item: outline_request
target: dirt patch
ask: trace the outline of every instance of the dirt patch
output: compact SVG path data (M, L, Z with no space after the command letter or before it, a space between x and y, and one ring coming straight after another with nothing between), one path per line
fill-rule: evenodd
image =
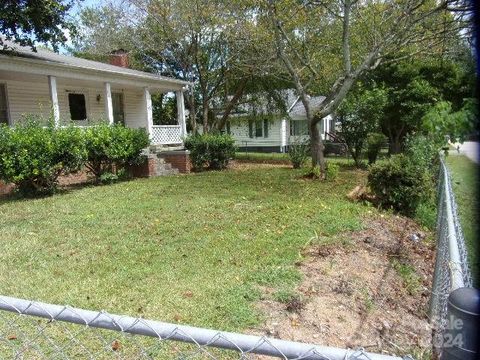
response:
M365 230L344 234L350 241L346 245L326 244L311 246L305 253L306 259L298 267L304 275L304 280L296 290L298 298L302 300L302 305L295 304L295 312L287 308L292 305L274 301L268 296L256 305L266 319L261 329L256 329L254 333L284 339L347 348L357 348L362 347L371 352L405 354L415 350L426 351L430 348L431 332L427 317L430 289L434 264L434 248L426 239L426 235L411 219L386 215L380 218L366 220Z

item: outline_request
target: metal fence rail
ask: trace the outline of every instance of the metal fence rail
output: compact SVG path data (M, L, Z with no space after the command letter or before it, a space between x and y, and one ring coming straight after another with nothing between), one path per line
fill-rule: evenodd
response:
M434 327L433 342L434 352L439 355L443 341L443 334L447 324L447 307L448 297L451 292L459 288L466 287L472 287L472 279L467 257L467 252L458 214L454 194L452 189L450 175L442 156L440 162L440 168L438 194L437 235L437 243L436 258L430 306L430 315L431 321Z
M9 328L0 328L0 356L9 353L15 358L30 358L33 353L35 358L92 358L100 358L104 355L109 358L108 354L130 359L145 358L205 358L212 359L235 358L251 358L254 354L265 355L287 359L311 359L352 360L356 359L387 360L402 359L397 357L365 352L363 349L349 350L281 340L251 335L247 335L166 323L75 308L0 296L0 310L11 312L20 318L34 323L34 332L26 331L16 319L11 320ZM48 327L56 326L60 322L66 322L92 332L97 332L93 328L107 329L126 334L142 335L153 338L158 342L177 341L192 344L190 348L178 348L173 346L153 347L139 341L118 340L119 335L91 334L103 345L92 349L89 342L79 336L78 329L61 326L60 331L65 341L56 343L59 334L48 335ZM232 350L235 352L219 352L212 348ZM47 318L47 321L35 320L31 317Z

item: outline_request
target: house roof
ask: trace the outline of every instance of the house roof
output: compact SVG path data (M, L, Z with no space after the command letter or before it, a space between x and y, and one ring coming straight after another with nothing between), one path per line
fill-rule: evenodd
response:
M297 98L295 101L293 106L291 106L289 111L288 112L289 116L293 119L302 119L306 118L306 113L305 108L303 104L300 99L301 98ZM321 104L325 99L326 97L322 96L318 96L316 97L311 97L310 100L310 106L313 112L314 112L319 108Z
M36 53L29 47L25 46L21 46L15 43L3 39L4 44L13 49L13 51L6 51L0 52L0 58L13 57L20 59L30 60L38 63L61 67L66 67L86 71L98 72L114 76L123 76L131 79L134 78L145 81L160 81L178 85L188 85L192 84L189 82L155 74L140 71L99 62L71 56L62 55L46 49L38 48Z

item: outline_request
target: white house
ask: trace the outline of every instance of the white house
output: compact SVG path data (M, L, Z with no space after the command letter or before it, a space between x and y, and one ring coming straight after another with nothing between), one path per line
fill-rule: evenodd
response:
M7 43L15 48L14 52L0 51L0 123L15 125L25 114L40 114L45 117L52 116L57 126L71 122L82 127L93 124L101 118L111 123L122 123L127 127L147 129L153 144L181 145L186 132L183 92L190 83L149 73L128 69L128 59L122 50L110 56L112 65L59 54L40 48L34 53L30 48ZM151 93L175 92L178 106L178 124L165 126L153 125Z
M290 98L290 105L287 110L287 116L276 116L271 114L265 115L262 120L262 115L257 115L254 120L242 121L242 115L232 116L232 120L226 125L226 132L230 134L234 137L237 147L241 150L245 150L263 152L286 152L289 145L298 141L302 141L308 139L308 126L305 109L299 98L292 98L292 96L287 96L287 102ZM319 124L320 132L323 139L328 139L330 132L334 131L334 122L331 116L326 116ZM312 109L317 109L325 97L319 96L311 98L311 105Z

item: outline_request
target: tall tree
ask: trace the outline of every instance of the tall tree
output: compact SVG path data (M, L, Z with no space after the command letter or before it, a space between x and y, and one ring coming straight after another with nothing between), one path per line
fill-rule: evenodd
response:
M445 114L446 107L452 112L456 112L464 107L466 99L472 98L474 94L474 85L471 81L473 70L462 69L462 64L448 59L442 59L422 58L424 59L405 60L395 63L388 63L380 66L370 73L369 80L364 82L367 87L375 87L378 83L385 88L387 96L387 104L384 112L380 114L379 122L383 133L389 138L390 148L390 153L395 154L401 152L405 135L422 129L422 118L439 102L447 102L448 106L443 106L441 113ZM431 122L431 131L435 129L435 124ZM435 117L440 121L446 117Z
M45 1L23 0L2 0L0 3L0 34L4 36L4 39L0 35L0 46L7 50L8 46L3 40L11 40L23 46L30 46L34 51L36 42L46 43L50 43L55 50L58 50L58 45L67 42L66 32L70 32L73 35L75 31L74 25L68 17L68 13L74 2L73 0L53 0Z
M145 70L176 77L195 83L195 87L186 96L187 107L190 113L190 126L194 131L198 118L203 124L204 132L214 128L222 130L231 111L235 108L247 89L269 68L276 65L274 61L275 54L267 45L271 42L264 38L266 33L256 25L254 20L255 14L249 13L242 1L232 1L208 0L201 1L187 0L125 0L120 7L110 4L105 8L89 9L83 12L81 32L84 38L78 42L77 49L85 53L106 52L113 45L126 48L143 64ZM217 108L223 109L219 118L215 112ZM112 27L104 27L105 23L112 23Z
M311 142L312 156L312 165L320 167L323 174L325 173L325 163L323 155L323 143L317 126L321 119L335 111L346 96L359 77L377 66L384 60L394 61L427 51L431 53L439 52L451 43L453 38L458 38L461 29L466 26L464 17L457 15L469 10L462 2L451 0L434 1L424 0L384 0L380 1L336 0L303 1L281 0L265 0L264 6L266 17L270 22L278 58L288 72L306 111ZM326 98L318 108L312 108L309 97L320 90L324 91ZM458 14L455 9L461 10Z

